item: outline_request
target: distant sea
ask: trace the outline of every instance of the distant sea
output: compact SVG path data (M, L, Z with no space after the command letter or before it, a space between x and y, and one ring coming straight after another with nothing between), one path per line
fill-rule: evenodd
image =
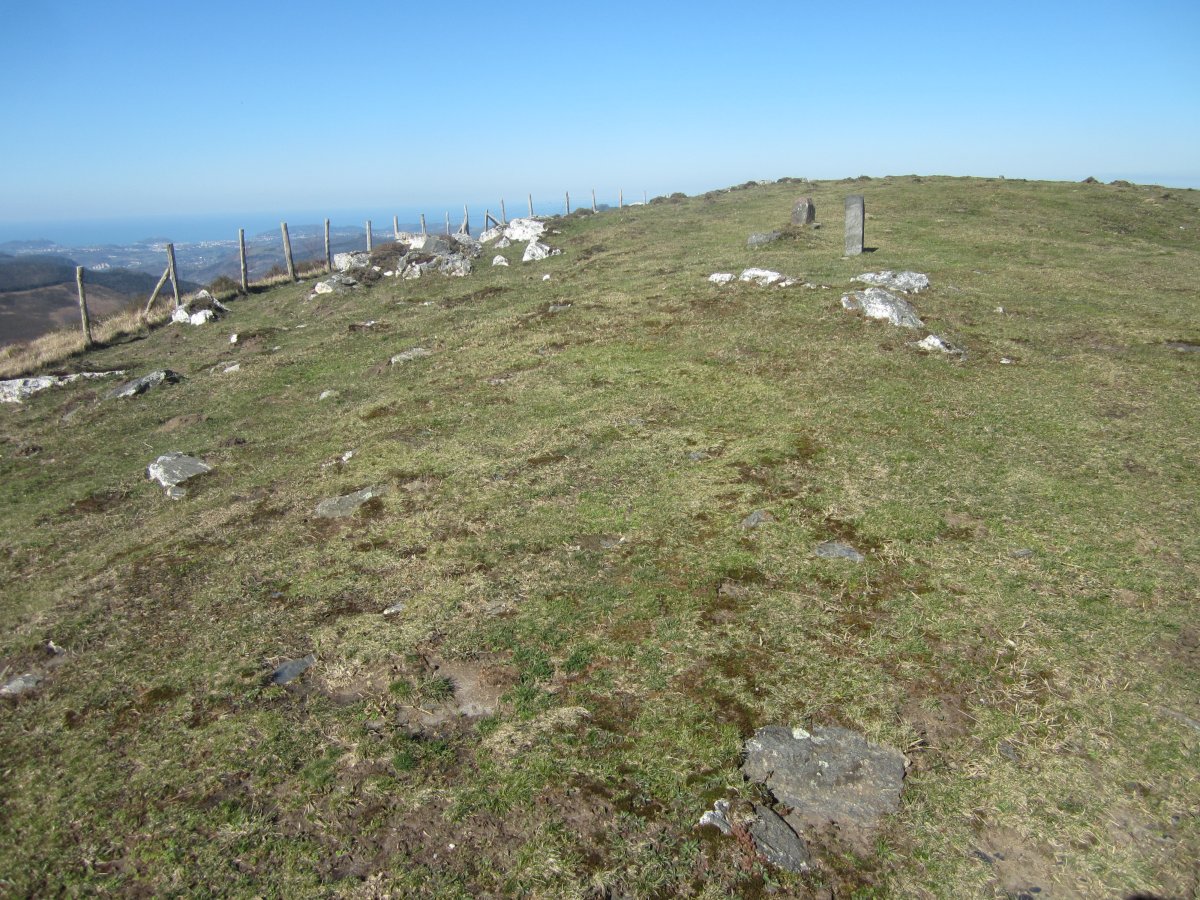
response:
M424 212L429 231L442 231L445 226L445 214L449 212L452 231L459 229L464 211L460 204L450 206L400 207L393 209L300 210L281 213L257 213L197 215L165 215L119 218L21 222L0 222L0 243L15 241L49 240L63 247L74 248L104 245L129 246L150 238L167 240L178 244L211 241L235 241L240 227L244 228L248 237L267 232L277 233L281 222L287 221L290 230L298 226L320 224L329 217L332 227L365 227L365 222L370 219L374 234L383 238L391 231L394 216L398 217L401 229L414 227ZM483 228L485 205L470 205L471 229L476 233ZM535 201L535 213L542 215L562 213L562 200L542 204ZM524 216L529 211L524 197L507 204L508 217ZM497 200L490 212L499 219L499 204Z

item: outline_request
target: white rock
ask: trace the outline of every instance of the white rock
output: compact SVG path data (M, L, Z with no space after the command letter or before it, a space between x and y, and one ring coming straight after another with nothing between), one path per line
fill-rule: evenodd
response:
M738 279L742 282L754 282L762 286L770 286L784 281L785 277L781 273L760 268L748 268L742 272Z
M534 218L517 218L509 221L503 231L504 237L511 241L524 242L534 240L543 234L546 227L544 223Z
M351 252L338 253L333 256L333 266L340 272L344 272L352 269L369 267L370 263L369 255L364 251L355 251Z
M335 289L329 282L323 281L321 282L317 282L314 288L314 292L317 294L327 294L335 292Z
M394 277L396 273L392 270L388 270L383 272L383 277Z
M937 352L947 355L962 356L966 352L961 348L956 346L946 341L938 335L930 334L919 342L915 342L914 346L926 352Z
M427 349L420 347L416 347L402 352L391 357L390 364L393 365L404 363L420 358L432 356L432 352Z
M496 242L495 249L505 249L513 243L508 237L502 237Z
M509 266L508 260L502 255L497 254L492 261L492 266Z
M238 341L238 336L235 332L235 334L231 334L230 339L230 344L236 344Z
M548 258L550 256L559 255L561 250L551 248L547 245L536 240L531 240L525 249L522 260L523 262L538 261Z
M0 402L20 403L26 398L49 388L71 383L83 379L91 379L115 376L124 376L127 372L121 370L109 372L93 372L79 373L63 376L40 376L0 381Z
M167 495L173 499L180 499L183 495L182 490L171 491L190 479L212 471L212 467L201 460L178 452L172 452L159 457L147 467L146 474L147 478L156 481L167 490Z
M715 273L708 276L708 281L717 284L726 284L732 282L735 277L733 273Z
M841 297L841 303L845 309L859 312L870 318L886 320L896 326L908 328L919 328L925 326L908 300L899 298L880 288L873 287L863 291L856 291Z
M545 281L550 281L551 279L551 275L547 273L543 275L542 280Z
M192 314L187 318L191 325L201 325L213 320L216 314L210 309L204 309Z
M485 230L480 234L479 239L480 243L487 243L491 241L499 239L504 233L504 226L494 226Z
M905 271L897 273L890 270L886 270L876 273L865 273L854 279L860 282L906 293L917 293L929 287L930 283L928 276L917 272Z
M318 400L321 401L332 398L335 398L339 396L338 392L334 390L325 390L319 395Z
M240 363L236 363L227 367L223 370L222 374L231 374L236 373L240 371Z
M184 324L190 322L190 315L185 307L179 306L174 309L171 316L172 323Z

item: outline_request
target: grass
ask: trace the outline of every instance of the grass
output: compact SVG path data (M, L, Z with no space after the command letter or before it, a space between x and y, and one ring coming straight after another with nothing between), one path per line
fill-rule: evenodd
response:
M348 296L308 298L309 285L284 284L233 302L231 318L216 326L155 328L70 361L88 369L176 369L187 380L132 401L106 401L95 383L52 390L0 412L0 563L4 581L0 670L46 672L38 695L0 708L0 885L10 894L121 892L321 895L752 896L770 889L797 896L990 896L1041 887L1047 896L1194 893L1200 853L1197 674L1197 358L1164 342L1200 340L1195 321L1200 196L1162 188L908 177L866 181L767 185L553 221L561 257L495 270L483 264L469 279L382 280ZM752 795L737 770L743 738L765 724L844 724L909 754L903 803L869 852L816 841L822 864L811 876L780 874L693 825L716 798ZM863 270L926 271L934 286L913 301L932 330L969 349L962 364L918 354L899 331L845 314L837 300ZM195 453L216 467L176 503L143 479L146 464L170 449ZM501 698L493 716L464 722L451 714L472 688L438 673L433 659L469 663ZM749 252L746 235L783 226L797 193L813 195L822 227ZM839 215L846 193L866 194L868 256L842 260ZM770 267L828 288L715 287L707 274ZM387 492L350 520L316 520L316 503L372 485ZM286 688L266 684L274 664L313 652L318 663ZM868 556L861 566L811 556L819 541L846 540ZM418 345L434 355L389 367L389 357ZM739 526L757 508L775 520L754 530Z

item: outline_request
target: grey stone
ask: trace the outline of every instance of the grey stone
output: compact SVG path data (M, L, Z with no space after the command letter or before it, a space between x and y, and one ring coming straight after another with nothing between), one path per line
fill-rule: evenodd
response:
M1010 557L1016 559L1029 559L1034 557L1035 553L1032 549L1026 548L1020 548L1010 552Z
M280 685L286 684L298 677L316 662L315 655L311 654L304 657L285 661L273 671L269 679L271 684Z
M709 826L716 827L723 835L728 836L732 834L732 825L729 818L730 810L730 804L728 800L720 799L715 802L713 810L705 811L698 822L698 827Z
M115 388L106 395L110 399L136 396L144 393L153 388L165 383L172 384L180 382L183 378L180 374L170 370L156 370L146 375L123 384Z
M853 547L845 543L834 541L820 543L813 550L815 556L825 559L846 559L856 563L864 562L865 557Z
M782 232L778 231L772 231L770 232L764 232L752 233L747 240L747 247L752 249L769 244L777 240L782 236Z
M370 264L370 258L369 254L363 251L354 251L352 252L338 253L334 255L332 260L334 268L341 272L345 272L352 269L367 268Z
M156 481L167 490L168 495L174 499L181 499L183 495L182 489L172 490L190 479L212 471L214 468L201 460L176 451L161 456L148 466L146 472L147 478Z
M797 200L793 207L791 215L791 220L792 224L800 226L812 224L815 220L815 205L811 197L802 197Z
M353 514L364 504L374 498L382 496L384 491L378 488L366 488L350 494L324 500L319 502L313 513L319 518L342 518Z
M811 856L805 843L783 818L769 808L758 804L754 804L755 817L750 824L748 830L756 849L767 861L781 869L796 873L808 871L811 863Z
M425 348L421 347L415 347L395 355L390 358L390 364L395 365L409 362L416 359L432 356L432 352Z
M550 256L561 254L561 250L553 249L546 244L536 240L531 240L528 244L525 250L521 262L539 261L547 258Z
M124 376L126 373L123 369L109 372L87 372L61 376L38 376L0 381L0 402L19 403L31 396L49 388L73 383L81 379L89 379Z
M804 729L769 726L758 730L745 746L746 758L741 770L749 780L763 783L778 802L791 810L784 819L795 831L809 826L820 828L834 822L850 837L862 837L878 826L880 819L898 807L905 771L905 759L900 751L869 742L858 733L840 727L817 727L810 733Z
M890 270L886 270L876 273L865 273L859 276L855 280L864 283L905 293L918 293L929 287L930 283L928 276L922 273L910 271L895 272Z
M855 291L841 297L841 303L845 309L860 312L867 317L886 320L895 326L909 328L922 328L924 324L917 314L914 308L907 300L898 297L881 288L872 287L862 291Z
M744 529L751 529L759 527L764 524L774 522L775 518L772 513L765 509L761 509L753 512L741 521L741 527Z
M1167 341L1166 346L1170 349L1183 353L1193 353L1200 352L1200 344L1193 343L1185 341Z
M16 698L32 692L39 686L42 680L42 676L32 673L25 673L4 683L0 688L0 697Z
M845 239L844 252L846 256L860 255L863 251L864 241L865 205L864 195L851 195L845 198Z
M944 355L961 357L965 355L966 350L949 342L935 334L929 334L920 341L913 343L917 348L928 353L940 353Z
M473 265L470 259L460 255L455 254L444 258L438 268L441 273L448 276L457 277L464 277L473 271Z

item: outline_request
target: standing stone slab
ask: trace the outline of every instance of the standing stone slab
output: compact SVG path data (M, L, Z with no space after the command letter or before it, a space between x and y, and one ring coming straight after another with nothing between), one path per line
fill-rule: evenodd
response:
M864 240L865 204L863 195L849 195L845 201L845 256L852 256L859 255L863 252Z
M792 224L800 226L811 225L815 220L815 205L811 197L802 197L797 200L792 209L791 220Z

